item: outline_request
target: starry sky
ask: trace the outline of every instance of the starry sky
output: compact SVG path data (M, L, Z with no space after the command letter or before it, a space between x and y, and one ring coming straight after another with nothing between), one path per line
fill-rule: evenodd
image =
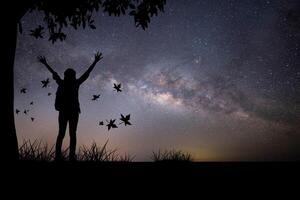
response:
M22 111L15 117L19 143L26 139L39 139L54 145L58 130L58 112L53 108L57 86L47 69L38 62L36 56L45 55L49 64L62 76L65 69L71 67L77 71L77 78L93 63L94 55L98 50L103 53L103 58L97 65L87 81L80 88L81 113L77 132L78 146L89 145L94 141L101 146L108 140L108 148L117 148L121 154L126 153L135 156L135 161L149 161L153 151L172 149L177 149L191 153L195 161L253 161L276 160L300 160L300 58L299 54L300 42L299 14L300 2L289 0L285 1L247 0L168 0L164 13L153 18L147 31L135 27L133 19L128 16L110 17L102 13L95 13L95 30L88 29L84 30L65 29L67 36L66 41L53 44L46 39L36 39L28 34L30 30L43 23L42 15L37 12L28 13L21 19L25 33L18 35L15 63L15 108ZM131 126L119 125L119 128L108 131L106 127L98 125L99 121L120 118L120 113L131 114ZM113 90L113 83L122 83L123 92L119 93ZM42 89L40 80L51 78L50 86ZM101 94L99 101L91 101L92 94ZM19 93L22 87L26 87L29 91L25 94ZM69 145L68 133L63 145ZM23 109L29 109L29 115L23 114ZM32 123L30 117L36 118ZM32 100L35 105L29 105Z

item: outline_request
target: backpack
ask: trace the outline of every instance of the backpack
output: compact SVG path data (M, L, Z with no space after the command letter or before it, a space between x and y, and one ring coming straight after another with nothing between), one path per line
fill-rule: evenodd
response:
M62 86L59 85L57 89L55 101L55 109L58 111L60 111L62 107L62 102L63 104L62 100L63 102L63 96L62 98L63 93Z

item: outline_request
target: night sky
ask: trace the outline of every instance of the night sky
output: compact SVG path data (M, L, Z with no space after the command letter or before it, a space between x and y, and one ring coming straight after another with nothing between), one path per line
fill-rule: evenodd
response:
M168 0L164 13L153 18L147 31L135 27L133 19L128 16L110 17L100 12L95 14L96 30L86 29L66 29L67 37L65 41L53 44L46 39L36 39L28 34L30 30L43 23L41 14L37 12L28 13L23 17L22 22L25 33L18 35L15 63L15 108L22 111L15 117L19 143L24 139L39 139L54 145L58 130L57 113L54 108L55 93L57 86L47 69L38 62L36 56L45 55L49 64L63 77L64 70L70 67L75 68L78 77L88 68L98 50L103 53L103 59L99 62L89 78L80 88L80 97L81 111L77 135L79 145L90 145L93 141L102 146L109 139L108 148L117 148L120 153L128 153L136 156L135 161L149 161L153 150L177 149L190 152L196 161L293 160L300 158L300 42L300 19L294 11L300 9L300 1L232 0ZM118 129L107 131L107 127L98 125L99 121L120 118L120 114L131 114L131 126L119 125ZM113 90L113 83L123 83L123 92L119 93ZM50 87L42 89L40 80L51 78ZM91 101L92 94L101 94L99 101ZM29 91L25 94L19 93L22 87L26 87ZM67 132L64 144L68 146L69 140ZM29 109L29 115L23 114L23 109ZM32 123L30 117L36 118ZM32 100L35 105L29 105Z

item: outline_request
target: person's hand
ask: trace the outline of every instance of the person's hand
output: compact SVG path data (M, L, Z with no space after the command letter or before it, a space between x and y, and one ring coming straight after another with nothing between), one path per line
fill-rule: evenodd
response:
M102 53L97 52L95 55L95 62L99 62L103 57L102 58Z
M39 62L40 62L45 65L47 64L47 62L45 56L39 56L38 58Z

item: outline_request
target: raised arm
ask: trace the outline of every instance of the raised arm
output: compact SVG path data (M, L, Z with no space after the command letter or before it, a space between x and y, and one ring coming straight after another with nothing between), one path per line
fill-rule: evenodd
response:
M95 55L95 57L94 61L85 73L78 79L80 84L84 82L89 76L91 72L99 61L102 59L102 53L97 52Z
M56 72L51 68L47 62L45 57L43 56L39 56L38 58L39 62L40 62L45 65L48 70L52 73L53 77L53 79L57 81L57 83L61 82L62 80L57 73L58 72Z

